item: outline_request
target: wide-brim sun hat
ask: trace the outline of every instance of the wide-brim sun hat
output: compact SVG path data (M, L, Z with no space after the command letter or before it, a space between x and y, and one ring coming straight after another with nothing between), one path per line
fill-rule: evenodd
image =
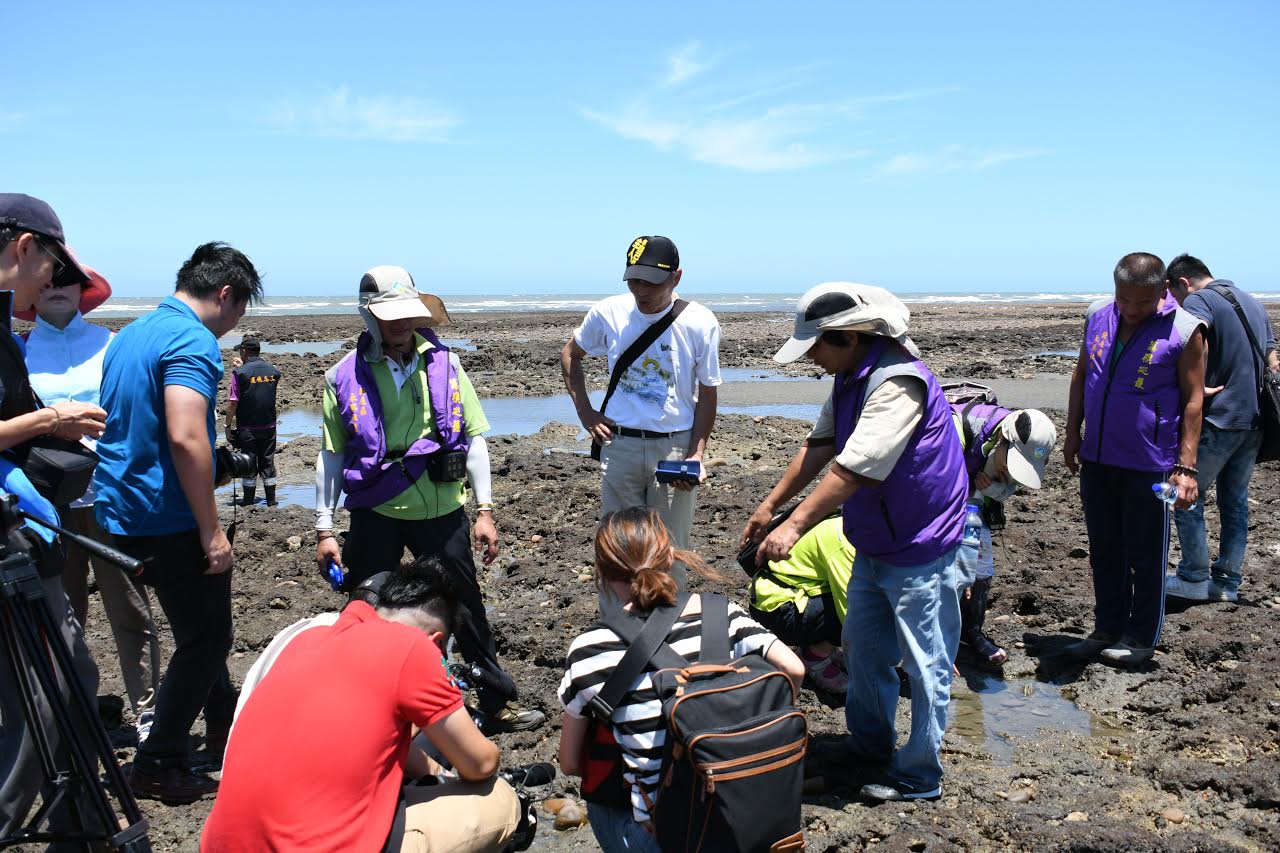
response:
M419 292L411 275L401 266L383 265L372 268L362 276L359 291L359 307L367 310L377 319L388 322L407 319L419 320L423 326L438 326L448 324L449 318L442 300L434 295Z
M864 332L893 338L915 355L919 352L907 336L910 313L904 303L887 290L871 285L848 282L827 282L811 288L802 295L797 304L792 336L773 357L777 363L790 363L805 355L824 331L841 330Z

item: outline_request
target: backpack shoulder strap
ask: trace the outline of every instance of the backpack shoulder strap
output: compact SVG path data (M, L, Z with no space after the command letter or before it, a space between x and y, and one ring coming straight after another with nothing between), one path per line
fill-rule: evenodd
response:
M674 322L687 306L688 302L682 299L676 299L670 310L664 316L649 327L623 352L615 364L606 393L597 411L603 414L621 379L627 370Z
M674 606L655 609L644 622L625 613L610 616L600 623L617 634L627 643L627 650L600 690L587 705L593 714L603 720L608 720L629 688L652 662L661 668L686 666L689 662L666 644L666 637L689 601L689 594L680 594Z
M728 661L731 657L729 629L728 602L724 595L705 593L701 595L702 614L701 619L701 649L700 660L704 662L713 661Z
M1266 372L1266 356L1252 330L1242 306L1229 288L1215 284L1210 284L1205 289L1215 292L1229 302L1234 309L1242 325L1255 353L1261 361L1262 365L1260 376L1265 378Z

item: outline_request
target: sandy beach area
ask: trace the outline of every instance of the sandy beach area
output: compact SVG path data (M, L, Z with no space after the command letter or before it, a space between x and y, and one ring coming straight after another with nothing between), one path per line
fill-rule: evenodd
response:
M1239 603L1170 608L1155 660L1135 672L1067 662L1056 651L1092 628L1092 591L1078 487L1056 453L1043 489L1008 501L1009 526L996 539L996 573L986 631L1011 654L1001 673L961 658L944 749L944 797L940 802L866 807L855 799L860 781L831 756L845 725L840 701L804 690L812 737L809 774L823 779L805 799L804 817L810 850L1280 850L1280 479L1277 463L1258 466L1251 493L1251 538ZM481 576L500 653L527 703L548 712L548 724L538 731L501 736L505 765L554 760L560 719L556 694L568 642L594 620L597 598L590 580L591 540L600 501L596 464L574 453L586 447L563 404L558 352L580 318L579 314L460 314L440 334L459 343L461 360L481 396L493 402L491 444L501 555ZM233 679L239 679L276 632L298 619L342 605L316 573L311 498L323 371L351 344L363 325L351 316L247 317L235 334L257 333L269 345L266 357L284 372L279 405L294 420L277 459L290 501L277 509L223 507L226 522L237 518ZM722 367L730 371L709 453L712 478L700 492L693 545L727 580L698 586L745 600L747 578L732 559L745 519L793 454L830 387L810 365L775 366L769 358L790 332L789 315L740 312L723 315ZM926 306L913 307L913 336L931 367L944 379L971 378L993 384L1005 405L1045 407L1061 428L1068 380L1083 323L1083 304ZM144 800L154 850L195 850L210 803L174 808ZM95 596L87 634L102 671L102 692L124 696L108 625ZM534 850L595 850L589 827L557 833L546 820ZM112 733L122 763L133 756L133 731L128 725ZM560 776L544 795L577 794L576 780ZM606 383L603 360L593 361L590 374L595 389ZM908 702L899 705L899 732L906 736ZM1209 499L1211 549L1218 515ZM161 618L162 646L171 652L168 629ZM1180 557L1174 534L1170 570Z

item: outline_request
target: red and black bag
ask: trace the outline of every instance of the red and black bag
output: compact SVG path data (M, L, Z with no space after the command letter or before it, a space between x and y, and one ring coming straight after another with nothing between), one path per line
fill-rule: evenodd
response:
M582 766L583 770L581 794L585 801L613 808L630 808L629 787L623 775L624 765L621 751L609 722L593 717L589 721L586 740L584 745Z

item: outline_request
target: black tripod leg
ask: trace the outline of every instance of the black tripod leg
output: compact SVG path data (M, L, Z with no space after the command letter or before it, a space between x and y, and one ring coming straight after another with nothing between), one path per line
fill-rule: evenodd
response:
M75 842L106 841L116 849L139 853L150 853L145 824L115 758L108 739L85 688L76 675L70 652L62 637L32 563L25 555L9 556L0 565L2 571L4 634L7 654L23 696L27 726L37 744L46 776L46 802L20 836L0 839L0 847L19 841ZM43 724L35 696L37 688L42 692L52 713L62 746L72 761L67 771L57 771L57 759ZM62 799L71 810L80 832L33 831ZM116 812L98 777L99 761L105 769L130 826L120 832ZM78 801L82 795L98 816L98 827L88 827ZM63 701L58 678L59 672L67 684L69 704ZM73 718L71 707L75 707L79 721ZM34 683L26 666L34 673Z

